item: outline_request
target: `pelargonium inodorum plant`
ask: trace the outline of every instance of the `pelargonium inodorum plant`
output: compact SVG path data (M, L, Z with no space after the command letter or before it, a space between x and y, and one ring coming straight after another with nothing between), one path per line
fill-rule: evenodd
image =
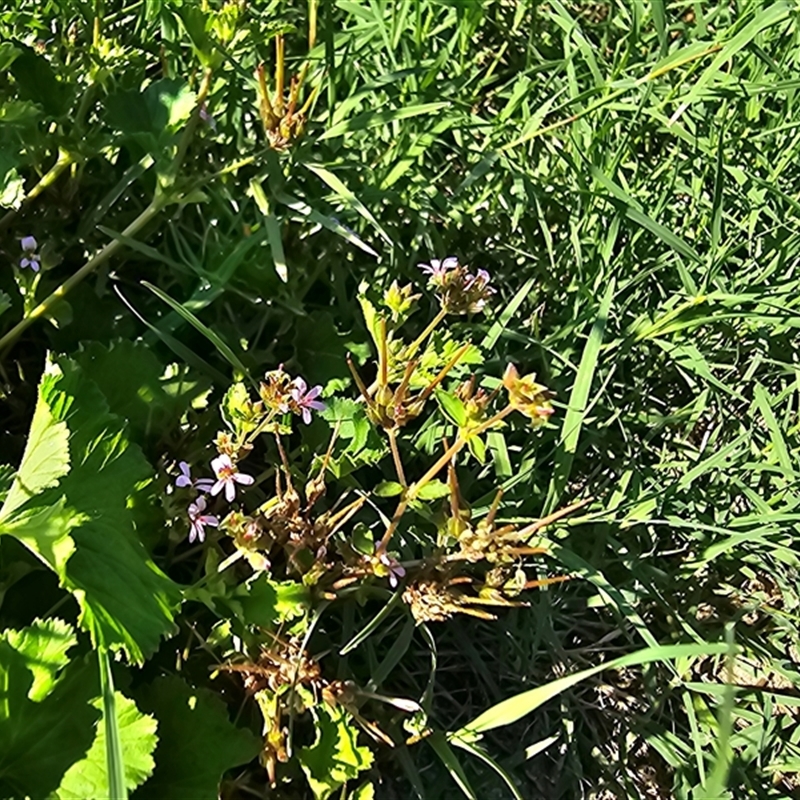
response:
M206 548L206 576L193 594L217 613L224 607L232 609L229 622L218 625L211 639L222 649L218 673L240 675L263 718L264 744L261 760L273 785L282 780L282 766L295 754L313 786L307 750L293 747L294 719L309 713L319 726L324 717L355 738L358 725L377 743L393 745L396 739L362 716L358 708L369 698L411 715L405 727L414 742L425 729L425 708L414 700L376 696L311 654L311 638L324 610L345 598L380 599L384 606L394 598L417 625L445 621L458 613L492 620L500 607L524 605L524 591L562 580L566 577L529 577L530 559L547 551L530 543L539 530L578 507L579 503L524 526L497 523L503 493L500 489L481 518L474 517L457 478L462 459L488 460L486 435L504 429L506 418L515 413L527 417L534 428L545 425L554 411L548 389L510 363L502 376L480 380L469 369L482 360L477 346L454 338L445 318L484 312L495 293L486 270L471 270L452 256L419 265L439 303L439 311L415 339L406 340L401 331L422 295L394 282L375 303L362 285L359 300L377 357L366 369L347 359L357 396L347 399L331 396L280 366L266 373L256 393L239 381L229 388L219 408L226 427L214 438L209 474L195 479L188 463L180 462L174 485L186 498L185 526L188 540ZM292 451L293 423L310 424L316 415L330 427L324 451L309 459L301 446ZM434 423L441 429L440 450L423 465L413 441L425 425ZM371 751L353 740L353 752L360 754L352 777L372 763Z

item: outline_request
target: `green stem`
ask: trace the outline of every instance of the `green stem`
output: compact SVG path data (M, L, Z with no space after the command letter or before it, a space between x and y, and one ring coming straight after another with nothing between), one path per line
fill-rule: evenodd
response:
M197 96L194 110L188 121L181 135L176 154L166 176L166 185L171 186L177 177L199 121L200 113L210 91L213 72L209 67L204 74Z
M116 239L104 246L96 255L54 291L0 339L0 353L17 339L33 322L50 311L55 303L65 296L70 290L120 250L123 246L122 241L135 235L169 203L176 199L163 190L156 191L156 196L144 210L123 232L120 239ZM182 134L177 151L167 175L167 187L173 183L180 169L198 121L200 110L208 94L211 84L212 72L209 68L205 74L198 94L195 109ZM48 174L42 178L40 185L55 171L59 164L64 163L51 179L47 185L57 178L61 171L72 162L72 157L62 151L62 155ZM39 193L47 186L37 187L33 190Z
M163 202L154 199L135 220L124 229L120 239L115 239L107 244L92 258L55 290L0 339L0 351L9 346L31 325L39 318L51 311L54 305L87 276L107 261L123 247L122 240L133 237L149 222L157 215L163 206Z
M495 425L513 411L513 407L509 405L476 428L472 429L466 434L460 433L457 439L419 480L410 485L400 500L387 530L376 549L378 555L386 551L390 540L399 523L401 518L405 511L409 502L417 498L421 489L433 479L467 443L469 439L481 434Z
M52 185L69 166L75 162L74 157L62 149L59 149L58 157L55 163L31 190L26 196L22 202L26 204L35 198ZM10 209L0 220L0 232L8 227L18 214L18 210Z
M435 329L441 321L445 318L447 312L443 307L420 335L403 353L403 358L408 359L412 358L416 352L426 339Z

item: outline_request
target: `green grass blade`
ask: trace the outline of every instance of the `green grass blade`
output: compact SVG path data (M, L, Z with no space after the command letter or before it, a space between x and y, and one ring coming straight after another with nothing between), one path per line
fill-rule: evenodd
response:
M269 202L261 184L258 179L252 178L249 185L251 193L264 219L266 230L276 272L285 284L288 280L288 273L279 222L270 208Z
M249 372L238 357L222 338L203 323L190 311L156 286L146 281L141 281L143 285L151 291L186 321L207 338L223 357L243 376L248 376Z
M492 325L481 343L481 349L490 350L494 347L511 320L517 312L522 304L528 296L535 282L535 278L531 277L526 281L503 310Z
M447 770L465 797L469 800L478 800L477 796L474 791L457 757L444 734L439 731L437 731L428 736L426 740L440 759Z
M432 102L386 110L365 112L349 119L343 120L330 128L320 137L320 141L341 136L352 131L364 130L373 127L385 125L392 122L418 116L434 114L449 106L448 102Z
M768 429L771 442L772 450L787 480L794 480L795 472L792 458L782 431L773 411L771 400L765 388L759 383L754 386L754 397L755 403Z
M783 21L792 11L790 4L783 2L774 2L769 4L747 25L729 40L721 49L712 62L696 82L670 119L670 124L674 124L685 111L698 99L705 88L725 64L729 63L733 56L753 41L758 34L770 27Z
M392 240L370 211L342 181L331 171L317 164L306 163L305 167L316 175L343 201L346 206L352 206L363 218L369 222L388 245L393 246Z
M502 767L490 756L479 747L462 739L456 737L452 739L452 744L476 757L492 769L504 782L508 787L515 800L525 800L516 785L507 771Z
M695 645L667 645L648 648L575 673L507 699L487 710L457 731L451 736L465 738L468 742L474 735L511 724L531 713L545 703L568 689L589 678L606 670L696 656L722 655L728 652L729 644L709 644Z
M383 625L385 621L402 601L402 592L395 592L390 599L372 619L367 625L366 625L341 648L339 655L344 656L356 649L370 636Z
M99 666L101 690L103 705L103 723L105 730L107 773L110 800L127 800L127 792L125 780L125 768L117 716L113 682L108 654L105 648L99 646L97 650Z
M608 316L614 295L615 281L611 278L599 307L597 316L589 334L570 396L568 407L562 426L562 432L555 458L554 468L545 505L546 513L553 511L558 503L569 480L576 451L588 404L594 377L598 362Z

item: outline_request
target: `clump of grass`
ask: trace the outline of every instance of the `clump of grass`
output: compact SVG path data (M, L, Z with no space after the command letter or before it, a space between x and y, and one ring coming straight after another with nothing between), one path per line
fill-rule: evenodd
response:
M378 760L379 795L521 797L785 797L797 792L797 507L798 399L796 318L800 285L797 182L797 11L789 2L705 3L375 3L311 4L314 37L305 11L252 3L227 35L227 10L206 27L164 5L109 6L100 25L66 3L55 9L19 2L0 17L2 36L45 57L57 76L33 93L21 60L3 86L4 203L0 248L17 265L22 237L36 236L44 269L0 275L4 361L4 461L19 463L34 401L32 386L47 348L100 364L99 348L121 339L144 339L172 397L194 385L195 406L184 421L199 438L215 433L201 396L219 399L233 372L241 378L283 361L332 392L352 386L344 355L364 363L369 340L355 296L364 277L381 290L409 280L417 262L450 252L490 268L498 291L492 317L456 323L488 352L487 373L518 363L555 391L553 422L535 443L523 430L487 439L488 458L459 476L475 497L503 486L506 522L523 525L589 494L596 499L579 524L558 526L546 543L564 571L580 578L539 592L530 608L505 611L500 625L461 619L445 630L421 628L408 638L406 657L373 688L406 697L430 696L433 735ZM607 669L561 690L520 720L489 730L466 753L446 737L508 698L641 648L694 646L677 660ZM182 122L164 138L126 117L119 101L179 75L205 100L184 118L175 86L157 102ZM182 450L174 409L144 416L132 400L110 394L111 411L127 416L151 463ZM263 98L278 97L278 62L303 79L295 104L304 119L270 117ZM394 646L391 627L350 658L366 684ZM1 609L3 625L28 625L27 583L15 583ZM161 565L184 583L196 577L160 534L149 542ZM414 444L420 459L440 443L425 429ZM35 305L67 281L71 290L34 314ZM96 272L84 265L111 243ZM342 621L341 639L355 636L351 619ZM97 58L125 65L104 73ZM299 449L318 445L311 430ZM196 619L182 619L189 637Z

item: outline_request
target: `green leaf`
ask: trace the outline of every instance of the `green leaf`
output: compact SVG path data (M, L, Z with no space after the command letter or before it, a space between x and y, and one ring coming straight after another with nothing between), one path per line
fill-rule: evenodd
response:
M435 500L447 496L450 492L448 485L438 480L431 480L422 487L416 494L416 498L422 500Z
M375 800L375 791L374 784L370 782L362 785L350 796L350 800Z
M108 123L125 135L148 134L158 139L165 133L169 134L175 131L189 116L195 104L195 94L182 79L162 79L149 85L143 92L138 90L124 91L108 96L105 101Z
M16 472L14 468L9 465L0 465L0 503L4 503L8 493L13 483Z
M220 411L224 421L237 436L241 436L255 429L256 423L253 418L252 409L252 401L247 387L241 381L232 384L224 396L220 406Z
M66 111L71 100L72 88L58 79L48 60L43 56L36 54L32 48L16 43L18 52L8 70L16 81L19 100L30 101L40 104L47 114L52 117L58 117Z
M44 622L39 621L21 631L6 630L0 637L0 783L0 796L43 798L55 790L67 769L84 756L90 746L99 712L90 702L97 694L97 673L81 660L65 666L67 645L75 640L70 627L55 619ZM38 659L40 649L45 658Z
M508 725L531 713L549 700L582 681L606 670L614 669L679 658L718 655L728 652L730 646L722 644L704 643L705 644L669 645L651 647L572 674L514 696L495 705L452 734L469 742L474 740L475 735L500 727Z
M158 678L154 683L136 692L139 708L154 715L158 722L158 743L155 753L156 767L152 775L136 792L136 800L163 800L167 798L191 798L195 800L217 800L221 777L228 769L247 762L254 758L261 748L261 741L248 731L235 727L229 720L227 709L215 694L205 689L194 689L178 677Z
M350 542L357 551L365 555L372 555L375 550L375 546L374 537L371 530L362 522L358 522L353 527L350 537Z
M376 348L380 347L380 328L379 323L381 316L367 295L366 292L369 287L368 283L363 283L359 288L359 292L357 298L361 308L366 327L374 343Z
M25 658L27 667L33 675L33 682L28 695L30 699L39 702L52 690L56 673L65 667L69 660L66 654L77 642L73 628L65 622L56 618L45 620L36 619L31 625L19 631L8 629L3 635L8 644Z
M55 418L61 409L54 408L59 399L56 387L60 379L60 372L52 362L46 368L40 387L36 406L21 463L17 475L0 513L0 520L10 514L31 498L44 490L58 485L59 479L68 474L70 466L69 430L65 420Z
M373 493L379 497L392 497L400 495L403 493L403 486L399 483L395 481L383 481L376 486Z
M25 197L24 181L16 169L20 166L20 158L16 151L10 148L0 148L0 207L19 209ZM11 305L10 298L4 291L0 296L0 315Z
M172 632L173 611L181 599L178 587L155 566L136 535L129 499L137 486L153 474L137 446L129 444L124 422L110 413L102 394L95 384L84 377L76 363L64 359L49 363L41 384L29 440L18 474L0 512L0 534L14 535L58 574L64 586L75 594L81 610L80 624L91 633L93 643L116 649L124 648L132 660L142 662L146 654L156 649L162 636Z
M257 574L249 581L238 587L234 596L241 605L244 623L258 626L272 630L282 623L303 616L310 607L310 597L308 588L302 584L291 581L274 581L261 574Z
M10 42L2 42L0 45L0 71L6 72L13 63L13 62L23 51Z
M470 452L482 466L486 461L486 445L482 437L473 435L467 440L467 446Z
M135 703L117 691L115 699L117 721L125 764L125 786L131 790L143 783L152 773L155 765L153 754L158 738L156 734L157 723L154 718L139 711ZM97 723L95 739L85 757L71 766L64 776L53 800L90 800L109 797L106 761L105 726L102 721ZM102 710L102 699L98 698L92 702L96 708Z
M332 708L326 704L320 704L310 709L316 720L316 740L312 746L298 749L297 756L316 800L325 800L349 781L355 779L360 772L370 768L373 758L370 748L357 745L358 729L344 710L339 706Z
M467 412L464 403L456 396L438 388L435 392L436 399L445 415L456 425L459 427L465 426L467 422Z
M182 372L178 381L166 375L164 366L149 347L141 342L119 341L107 347L95 342L84 345L74 357L87 377L94 381L102 391L112 413L127 421L132 433L140 441L175 426L194 399L207 389L208 384Z
M12 303L10 296L4 291L0 290L0 317L11 307ZM0 187L0 206L6 206L2 201L2 190Z

